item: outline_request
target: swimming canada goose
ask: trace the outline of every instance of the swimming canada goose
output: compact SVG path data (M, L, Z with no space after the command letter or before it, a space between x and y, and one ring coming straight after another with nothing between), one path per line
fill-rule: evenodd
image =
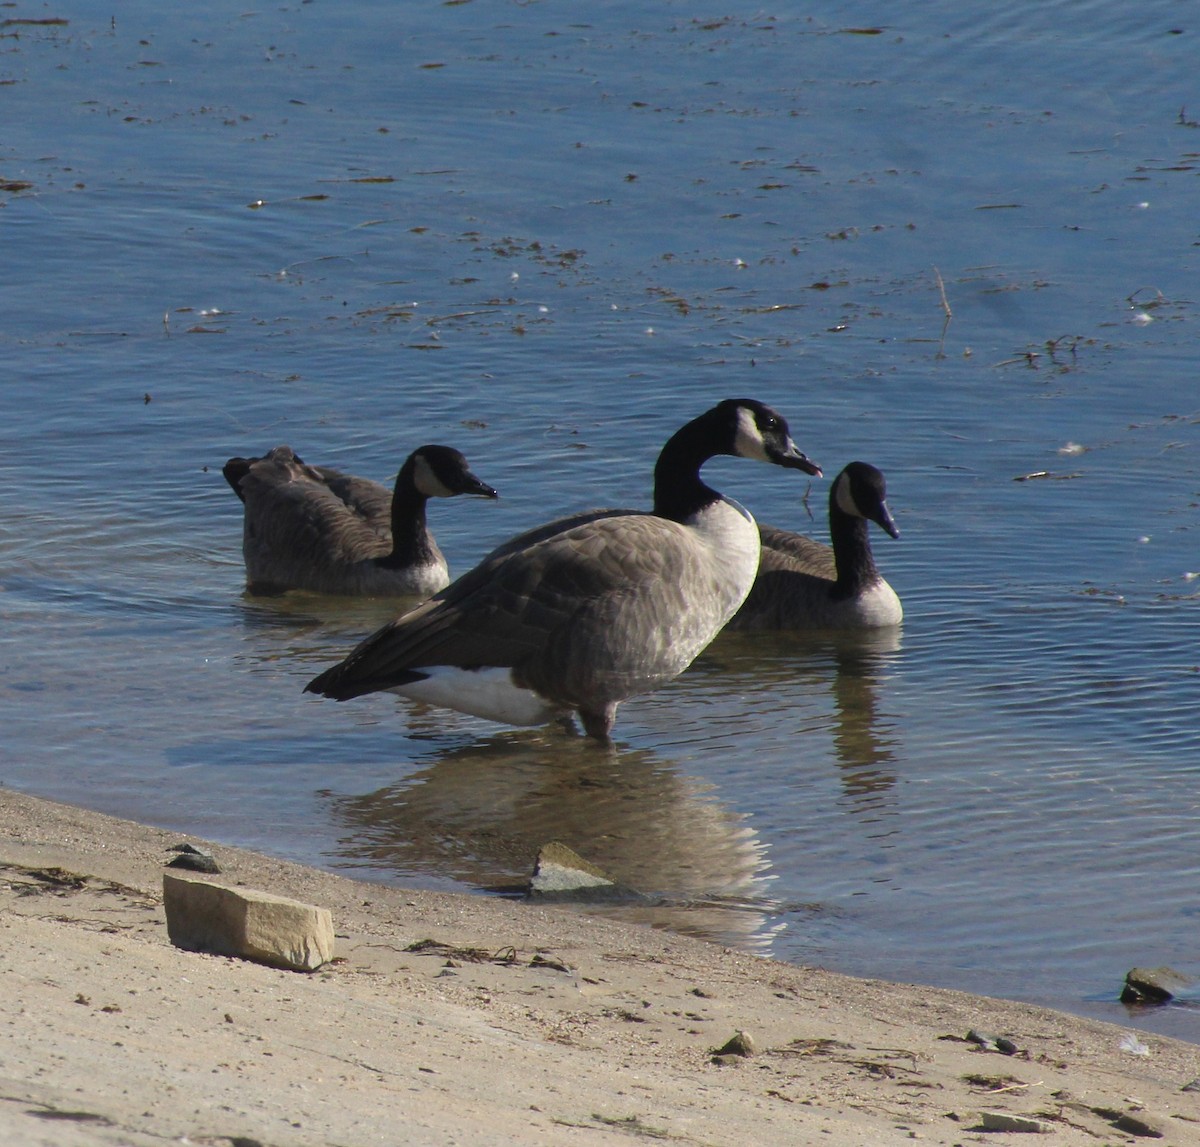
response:
M577 711L587 734L607 742L620 702L655 688L683 671L737 610L752 584L761 550L756 525L746 510L709 488L700 478L701 465L716 455L736 455L819 475L821 471L794 446L783 417L755 400L729 398L683 427L664 445L654 471L654 511L610 510L581 513L534 529L502 545L445 590L366 639L341 662L311 681L306 689L341 701L382 690L513 725L538 725Z
M768 526L761 526L762 554L755 585L728 628L732 630L779 630L813 628L873 628L897 625L904 612L897 594L881 576L875 564L868 534L868 520L876 523L895 539L900 535L887 506L884 474L865 462L852 462L836 477L829 491L831 547L810 538Z
M426 524L426 503L429 498L470 494L495 499L498 493L472 474L462 453L448 446L426 445L413 452L400 469L393 490L368 479L346 475L334 469L306 465L289 447L281 444L261 458L231 458L222 469L225 477L244 504L243 550L249 590L256 593L281 593L292 588L330 594L374 596L431 594L449 583L447 563Z

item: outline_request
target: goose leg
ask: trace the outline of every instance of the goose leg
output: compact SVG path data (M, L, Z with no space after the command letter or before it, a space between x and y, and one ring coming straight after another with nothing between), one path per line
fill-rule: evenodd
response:
M587 735L605 743L610 741L610 734L615 722L617 703L609 702L602 709L592 710L580 708L578 711L580 720Z

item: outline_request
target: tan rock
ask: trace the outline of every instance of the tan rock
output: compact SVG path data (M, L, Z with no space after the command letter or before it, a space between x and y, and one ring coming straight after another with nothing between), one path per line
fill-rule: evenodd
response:
M758 1048L752 1035L747 1031L739 1030L722 1046L712 1050L713 1057L721 1057L729 1055L748 1058L757 1054Z
M1046 1121L1032 1116L1000 1111L982 1111L980 1125L983 1131L1048 1134L1054 1128Z
M231 888L204 880L164 872L163 877L164 904L169 938L177 948L238 957L285 968L312 971L331 960L334 954L334 933L330 910L258 890Z
M593 897L599 892L610 892L616 889L615 883L602 869L559 842L549 842L539 850L527 890L530 897L564 899Z

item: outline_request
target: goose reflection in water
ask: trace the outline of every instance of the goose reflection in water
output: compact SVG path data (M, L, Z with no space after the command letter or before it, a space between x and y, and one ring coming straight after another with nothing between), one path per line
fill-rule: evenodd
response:
M297 589L284 595L267 597L255 596L246 591L233 600L233 607L240 613L242 625L248 640L265 639L271 646L263 652L273 656L279 652L277 638L309 634L319 639L319 653L314 656L322 661L347 640L356 639L365 631L380 625L420 603L419 596L365 597L320 595Z
M735 742L744 737L768 740L763 731L773 724L788 741L790 755L814 759L821 755L821 733L829 735L844 794L852 812L867 819L886 807L897 780L895 769L898 741L895 722L885 713L886 679L899 662L903 631L896 627L876 630L744 634L725 630L674 688L698 698L717 691L737 701L723 701L721 737ZM670 700L681 709L686 699L675 694Z
M877 834L880 818L893 816L897 735L887 711L887 679L899 662L901 631L806 634L722 634L687 672L655 695L629 703L630 715L661 748L658 752L624 746L605 752L552 728L481 733L479 723L402 699L393 701L415 756L399 782L358 796L329 796L332 816L344 829L338 854L348 867L513 893L524 887L540 847L557 840L604 869L613 880L646 896L634 903L588 905L588 912L604 913L754 950L767 950L781 917L764 846L745 816L714 796L712 785L683 771L687 759L748 809L763 769L785 786L792 774L809 774L818 758L835 761L848 811ZM248 659L273 670L287 647L286 663L320 664L344 633L371 624L365 613L390 604L290 598L244 603ZM822 907L790 902L785 914L790 927ZM730 769L746 778L725 784Z
M881 704L882 680L900 647L900 632L894 628L869 634L848 635L830 647L830 654L837 667L832 682L832 693L835 710L834 745L845 795L857 811L864 812L884 806L897 778L893 770L898 737Z
M342 842L341 856L357 865L397 873L448 876L477 888L514 892L523 888L541 846L556 840L602 868L617 883L642 894L635 902L589 904L587 911L608 914L748 948L764 947L770 938L761 934L775 906L767 899L764 848L742 818L713 798L707 786L650 752L627 749L599 755L593 745L548 733L503 733L433 757L406 781L360 796L333 798L334 817L352 831Z

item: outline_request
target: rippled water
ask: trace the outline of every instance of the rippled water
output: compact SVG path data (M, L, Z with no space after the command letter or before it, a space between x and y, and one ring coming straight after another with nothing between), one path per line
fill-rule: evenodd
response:
M1112 1001L1128 966L1165 963L1195 973L1198 639L1196 340L1198 108L1194 99L1195 31L1178 5L867 5L701 19L685 4L379 6L350 1L269 9L11 5L0 23L0 349L0 559L4 784L382 879L504 892L522 881L541 842L561 839L664 902L642 918L844 970L1027 998L1200 1040L1192 1009L1130 1017ZM597 504L646 506L655 451L674 428L720 397L741 393L771 401L828 475L858 456L884 469L902 540L877 536L877 557L907 606L903 632L880 639L722 638L672 686L623 707L612 757L548 731L513 731L379 697L340 706L301 694L302 684L395 610L391 604L242 596L239 506L219 475L224 459L288 441L307 458L385 480L419 442L457 444L503 501L434 506L437 537L459 571L503 538L556 514ZM708 476L771 523L823 533L827 483L721 459Z

